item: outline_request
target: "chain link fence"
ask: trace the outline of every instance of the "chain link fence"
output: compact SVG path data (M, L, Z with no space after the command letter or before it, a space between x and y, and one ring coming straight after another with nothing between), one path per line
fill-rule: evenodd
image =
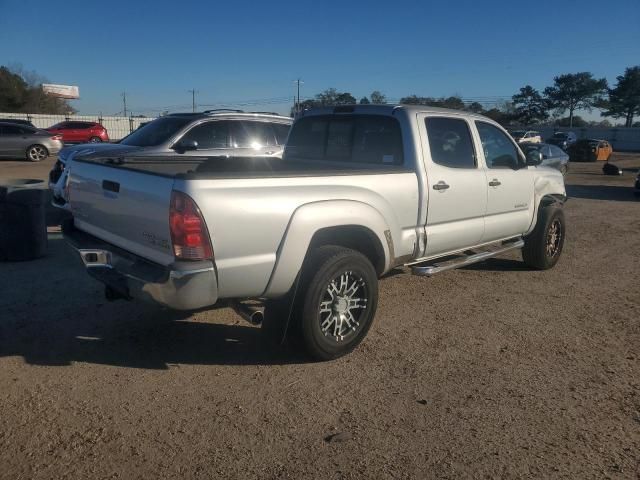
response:
M38 128L48 128L58 123L65 121L76 121L97 122L104 126L107 130L110 140L115 141L124 137L139 127L141 123L152 121L155 117L135 117L113 116L87 115L60 115L38 114L12 113L0 113L0 118L7 119L16 119L29 120Z

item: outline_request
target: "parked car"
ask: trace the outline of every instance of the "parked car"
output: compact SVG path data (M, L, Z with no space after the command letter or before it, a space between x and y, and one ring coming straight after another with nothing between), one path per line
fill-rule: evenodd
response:
M75 154L91 155L119 157L125 155L160 157L172 156L177 153L186 156L218 155L233 156L269 156L280 157L292 122L291 118L277 115L224 110L200 113L172 114L156 119L137 129L119 142L114 144L103 144L81 145L64 148L59 155L59 159L49 176L49 186L53 193L54 205L67 208L64 194L67 180L66 164Z
M558 169L565 176L568 170L569 155L560 148L555 145L544 143L523 143L521 147L525 153L532 151L538 152L543 156L542 165L550 166L550 167Z
M635 179L634 190L634 194L638 197L640 197L640 170L639 170Z
M501 125L485 117L471 113L420 106L357 105L312 109L301 114L292 127L282 158L181 156L155 158L126 155L116 158L108 154L76 154L72 160L68 188L73 221L64 223L63 234L78 251L89 274L104 283L107 299L136 298L183 310L232 305L244 318L263 325L266 333L281 340L286 332L299 332L299 342L315 359L328 360L351 352L362 340L373 323L378 300L378 277L396 266L407 265L415 275L428 276L521 248L525 263L535 269L553 268L561 254L565 238L565 219L562 208L566 195L563 177L556 169L540 166L541 154L532 151L526 157ZM520 283L526 284L527 272L520 272Z
M540 133L536 131L528 130L513 130L509 132L514 139L519 143L538 143L542 142L542 138Z
M28 120L19 119L5 118L0 118L0 122L12 123L22 125L29 126L35 128L36 128L32 122Z
M9 158L25 158L30 161L36 162L44 160L50 155L54 155L58 153L63 146L60 135L50 133L44 130L39 129L22 124L4 122L0 122L0 157Z
M569 147L567 153L569 154L571 161L584 161L588 162L603 161L608 161L613 151L611 145L606 140L590 139L581 139Z
M65 121L48 128L47 131L61 135L65 144L70 143L94 143L109 142L109 138L108 133L105 127L98 123L93 122L73 121Z
M574 144L577 140L576 134L573 132L557 132L549 139L548 139L547 143L555 145L566 151L570 146Z

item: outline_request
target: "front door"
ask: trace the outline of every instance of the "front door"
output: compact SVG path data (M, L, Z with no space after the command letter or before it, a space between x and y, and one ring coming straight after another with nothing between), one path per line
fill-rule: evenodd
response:
M424 256L431 257L466 249L480 243L484 233L484 218L487 202L487 192L486 177L482 166L478 164L469 124L463 117L419 114L418 119L424 157L428 188L427 199L426 247Z
M480 120L475 122L482 148L482 154L484 162L488 192L483 243L505 239L522 234L527 231L531 223L534 209L534 196L533 173L525 164L525 160L509 135L494 125Z

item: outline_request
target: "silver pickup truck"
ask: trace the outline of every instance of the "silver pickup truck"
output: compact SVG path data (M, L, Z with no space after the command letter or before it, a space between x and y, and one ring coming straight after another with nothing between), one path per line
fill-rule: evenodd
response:
M89 273L106 284L107 298L146 299L171 308L188 310L230 305L249 320L284 338L293 333L305 350L317 359L332 359L352 351L364 337L375 319L379 277L392 268L406 266L414 274L428 276L516 249L521 249L525 263L536 269L552 268L560 257L565 237L565 222L562 207L566 199L563 177L557 170L540 166L541 155L533 151L526 157L504 128L487 118L470 113L419 106L343 106L306 111L293 123L282 159L255 157L113 157L96 154L75 156L69 168L68 192L73 221L64 226L65 235L78 251Z

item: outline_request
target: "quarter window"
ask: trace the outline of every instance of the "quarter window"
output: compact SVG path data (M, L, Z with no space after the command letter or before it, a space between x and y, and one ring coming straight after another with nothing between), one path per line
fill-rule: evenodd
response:
M516 148L512 141L499 129L493 125L483 122L476 122L476 124L482 145L486 163L488 168L508 168L517 169L519 166L519 156Z
M461 119L438 117L428 117L425 121L431 156L434 163L451 168L475 168L476 164L473 144L469 128L467 122Z

